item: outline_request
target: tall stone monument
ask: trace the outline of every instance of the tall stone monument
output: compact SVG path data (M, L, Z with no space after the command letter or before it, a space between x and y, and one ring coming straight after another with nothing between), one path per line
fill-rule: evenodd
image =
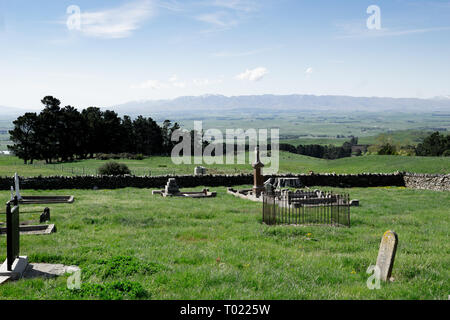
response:
M259 197L265 190L262 172L262 169L265 165L261 162L260 157L259 147L255 147L255 163L251 164L254 170L254 178L253 195L257 197Z

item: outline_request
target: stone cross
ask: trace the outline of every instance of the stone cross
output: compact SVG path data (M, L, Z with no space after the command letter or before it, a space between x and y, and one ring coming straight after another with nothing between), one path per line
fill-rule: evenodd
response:
M377 259L376 265L380 271L380 280L386 281L390 280L396 252L398 241L398 235L393 231L389 230L384 233L382 238Z
M264 165L260 160L260 158L259 147L255 147L255 163L251 164L254 170L254 178L253 195L259 197L261 193L265 191L263 177L261 171L264 166Z

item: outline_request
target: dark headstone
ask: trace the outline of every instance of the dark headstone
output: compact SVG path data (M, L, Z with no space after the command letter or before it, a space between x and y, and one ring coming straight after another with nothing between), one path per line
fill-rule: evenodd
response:
M17 195L13 201L8 202L6 207L7 231L7 270L12 272L12 266L15 260L19 257L20 245L20 232L19 209ZM15 206L11 208L11 204Z
M45 208L43 213L40 216L40 223L43 223L47 221L50 221L50 210L47 206L47 208Z

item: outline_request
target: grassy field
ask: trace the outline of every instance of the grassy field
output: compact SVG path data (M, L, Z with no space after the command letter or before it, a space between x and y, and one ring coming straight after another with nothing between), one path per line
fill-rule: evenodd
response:
M90 191L68 190L54 191L50 194L75 195L75 203L51 205L52 222L57 225L57 233L45 236L21 235L21 254L28 255L30 262L60 263L80 266L82 270L82 289L74 292L66 288L67 275L54 279L26 279L0 286L0 299L446 299L450 291L449 272L450 258L448 192L419 191L402 188L377 188L344 190L353 198L360 199L362 205L351 209L352 228L340 228L313 226L266 226L261 223L261 204L239 199L226 194L225 188L217 188L217 199L169 199L151 195L150 189L131 189ZM376 261L381 236L388 229L394 229L400 237L393 273L396 282L381 285L381 290L369 290L366 285L368 267ZM39 210L44 207L21 206L21 220L37 219ZM46 195L50 192L26 190L27 195ZM1 191L0 198L4 203L8 200L9 192ZM4 249L6 239L3 235L0 240ZM5 259L6 253L3 248L0 258Z
M311 170L315 172L356 173L370 172L375 173L389 173L397 171L404 171L420 173L450 173L450 157L418 157L396 156L382 156L374 155L358 157L345 158L334 160L319 159L280 151L280 173L307 173ZM10 156L0 156L0 176L13 176L15 172L22 176L35 176L96 174L98 168L107 161L100 160L85 160L68 163L47 165L40 163L33 165L24 165L20 159ZM152 157L144 160L117 160L118 162L127 164L134 175L193 174L196 164L174 165L169 157ZM231 165L224 164L206 165L210 173L224 173L231 174L252 171L247 158L247 164Z
M387 132L376 135L359 137L358 142L360 144L368 144L366 145L378 144L387 141L396 145L406 146L407 145L416 145L422 142L425 137L434 132L432 131L410 130L397 130L399 131ZM285 143L297 146L301 144L306 145L312 144L341 146L345 141L350 141L349 137L345 138L327 137L329 138L300 137L302 138L285 139L280 141L280 143ZM442 134L450 134L446 131L443 131Z

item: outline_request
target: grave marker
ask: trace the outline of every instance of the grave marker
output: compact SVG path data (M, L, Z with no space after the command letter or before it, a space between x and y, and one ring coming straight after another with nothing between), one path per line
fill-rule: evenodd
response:
M19 218L19 208L17 198L16 196L13 201L14 206L12 209L10 201L7 204L6 210L7 226L7 270L12 272L12 266L15 260L19 257L20 244L20 240L19 233L20 235L19 226L20 225Z
M381 241L378 255L376 264L380 271L380 280L385 281L390 280L395 258L397 248L398 240L398 235L393 231L389 230L384 233Z

